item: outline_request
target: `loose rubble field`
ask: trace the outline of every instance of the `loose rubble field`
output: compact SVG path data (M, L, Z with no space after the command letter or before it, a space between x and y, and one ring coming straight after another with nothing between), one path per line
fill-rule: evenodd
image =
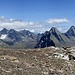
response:
M65 48L49 47L48 48L36 49L16 49L18 50L14 49L15 50L11 49L0 49L0 75L75 75L75 47L68 48L70 47Z

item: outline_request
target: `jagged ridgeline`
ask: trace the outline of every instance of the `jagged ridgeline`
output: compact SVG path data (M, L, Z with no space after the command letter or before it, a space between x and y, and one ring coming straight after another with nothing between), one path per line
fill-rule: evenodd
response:
M5 27L4 29L0 31L0 47L5 48L42 48L52 46L60 47L75 46L75 26L71 26L69 30L65 33L61 33L54 27L51 28L50 31L46 31L45 33L40 34L36 34L31 32L27 30L17 31L13 29L7 30Z
M37 35L27 30L17 31L13 29L8 30L4 28L4 29L0 31L0 47L4 48L2 47L7 48L34 48L35 47L37 42L36 43Z
M50 31L46 31L46 32L42 34L42 36L38 42L36 46L36 48L41 47L42 48L51 46L62 47L66 47L75 46L75 26L71 26L69 30L65 33L61 33L54 27L51 28Z

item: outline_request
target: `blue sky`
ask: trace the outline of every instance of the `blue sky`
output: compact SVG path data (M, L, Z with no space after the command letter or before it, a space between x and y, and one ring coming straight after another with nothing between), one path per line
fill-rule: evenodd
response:
M67 30L70 26L75 24L75 0L0 0L0 15L2 20L9 19L9 20L11 19L17 19L19 23L19 26L18 25L19 28L16 27L18 26L15 26L14 22L12 22L12 24L9 23L11 22L7 21L6 24L8 23L7 22L10 24L9 26L8 24L6 27L10 28L11 27L15 29L22 29L25 27L25 29L27 29L38 32L42 32L46 30L48 30L53 26L57 27L59 31L66 31L66 28ZM65 19L66 21L61 22L57 23L57 20L58 22L60 18L60 20L64 19L63 20ZM42 31L39 29L37 30L37 28L36 29L33 27L37 27L39 28L39 27L43 28ZM1 26L0 27L1 29L4 26L4 27L6 26L4 25L2 24L3 26ZM10 26L11 25L12 25L14 24L14 27ZM23 22L20 21L20 23L19 20L23 20ZM4 21L0 23L6 23ZM51 23L51 21L52 21L54 22ZM27 21L28 23L26 26ZM29 24L32 23L31 25ZM50 22L48 22L49 20ZM5 17L2 17L3 16ZM16 20L15 21L16 23ZM24 24L25 22L25 25Z

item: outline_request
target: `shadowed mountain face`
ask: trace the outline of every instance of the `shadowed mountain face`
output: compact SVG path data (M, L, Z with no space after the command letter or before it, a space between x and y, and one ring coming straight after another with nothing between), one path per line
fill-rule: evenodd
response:
M42 48L52 46L62 47L73 46L75 45L75 27L74 26L70 27L70 29L65 33L61 33L54 27L51 28L50 31L46 31L45 33L41 34L35 34L27 30L17 31L13 29L8 30L4 28L4 29L0 31L0 47L11 48Z
M50 34L47 30L43 35L42 33L42 36L38 43L37 44L35 48L41 47L42 48L51 46L55 46L54 42L50 39Z
M26 37L27 35L27 37L31 37L33 39L37 39L37 35L33 33L28 30L24 30L20 31L21 34Z
M8 32L8 31L5 27L1 32L0 30L0 35L3 34L7 34Z
M71 26L69 30L64 34L68 36L68 37L71 36L75 37L75 27L73 26Z
M13 29L8 30L4 28L4 29L0 31L0 39L1 43L0 41L0 47L11 48L9 47L14 48L34 48L36 46L37 36L37 35L31 32L26 30L18 31L17 31Z
M54 46L62 47L73 46L75 45L75 27L73 26L65 33L64 34L59 32L55 27L52 27L50 31L46 31L41 38L36 47L42 47L42 43L43 43L43 47Z

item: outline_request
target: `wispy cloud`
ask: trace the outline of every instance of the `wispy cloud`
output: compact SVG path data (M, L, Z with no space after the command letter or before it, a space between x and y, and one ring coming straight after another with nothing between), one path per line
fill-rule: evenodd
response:
M12 18L10 19L4 17L0 17L0 29L6 28L9 29L21 30L26 29L31 31L32 32L40 32L41 33L45 31L50 29L53 25L52 24L56 25L54 24L59 23L65 23L63 22L69 23L70 21L69 20L65 18L61 19L48 19L47 21L39 22L28 21L30 22L26 21L25 21L13 19ZM61 30L60 28L59 30Z
M60 18L62 19L48 19L46 22L50 24L57 23L66 23L71 22L69 20L65 18Z
M6 28L9 29L21 30L26 29L31 31L32 32L43 32L43 24L37 22L29 21L25 21L13 19L9 19L4 17L0 17L0 29Z

